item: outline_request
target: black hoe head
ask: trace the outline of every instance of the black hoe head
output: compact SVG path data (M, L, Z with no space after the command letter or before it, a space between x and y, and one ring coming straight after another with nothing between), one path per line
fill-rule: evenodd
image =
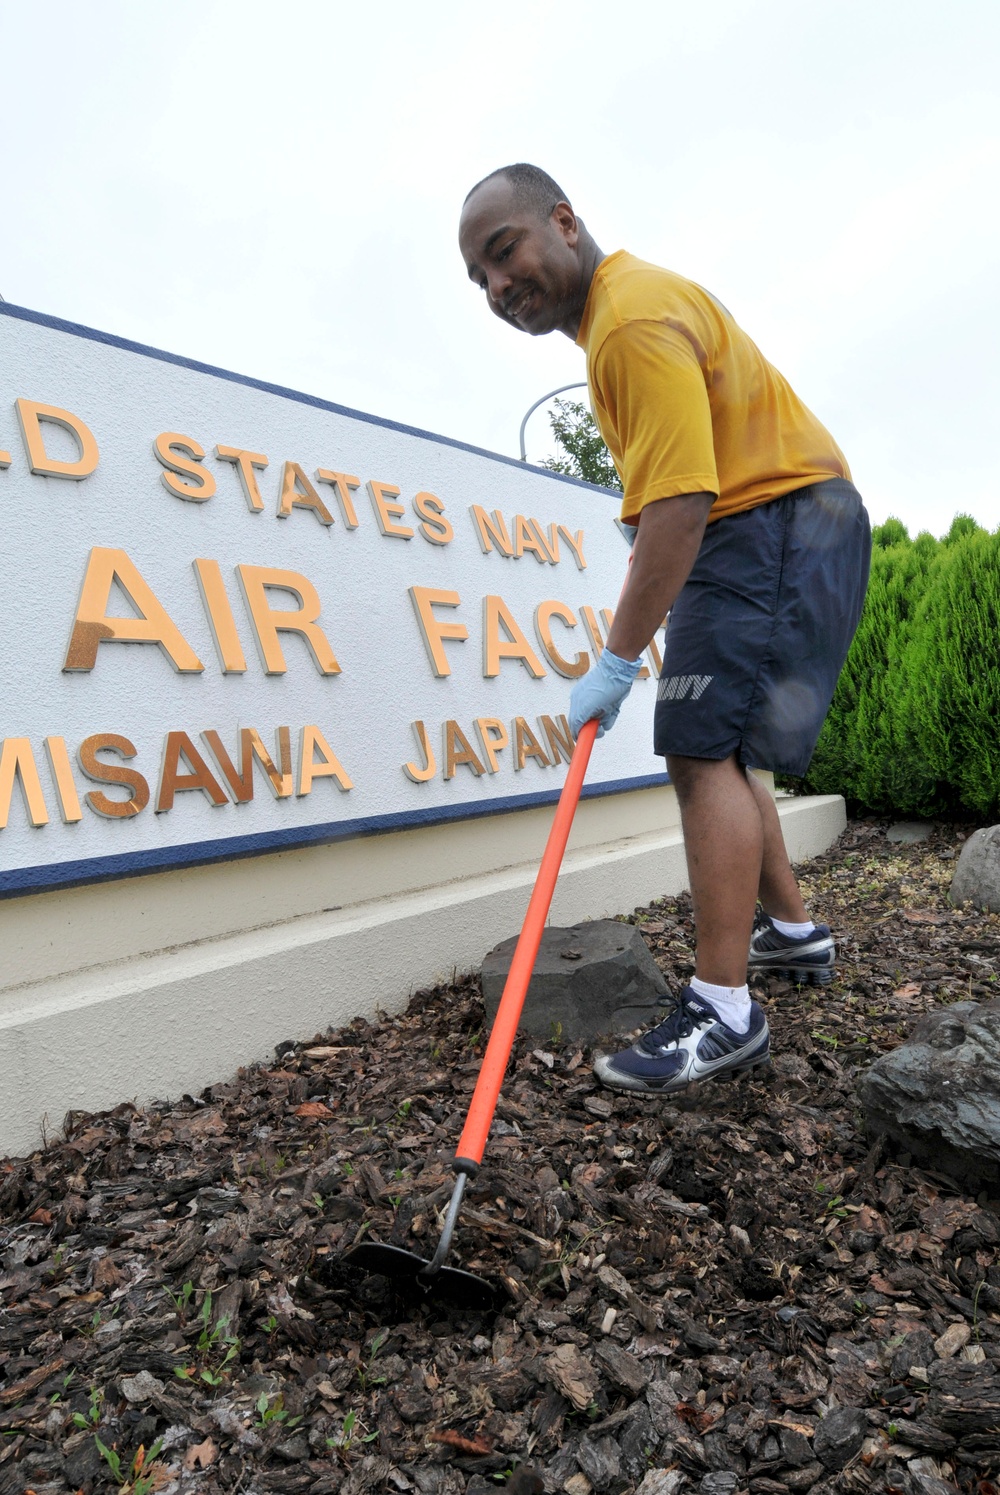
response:
M373 1242L363 1242L346 1253L343 1259L344 1263L370 1273L384 1276L400 1286L450 1303L457 1308L484 1311L498 1307L501 1294L497 1288L485 1280L460 1269L444 1266L429 1274L430 1262L413 1253L392 1245Z

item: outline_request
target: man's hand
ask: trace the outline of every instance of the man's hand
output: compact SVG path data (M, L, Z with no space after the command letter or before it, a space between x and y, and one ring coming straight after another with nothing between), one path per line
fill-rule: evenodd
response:
M569 717L570 729L575 739L585 722L593 718L599 719L598 738L612 727L642 665L641 657L631 662L621 659L605 648L595 666L574 687L570 698Z

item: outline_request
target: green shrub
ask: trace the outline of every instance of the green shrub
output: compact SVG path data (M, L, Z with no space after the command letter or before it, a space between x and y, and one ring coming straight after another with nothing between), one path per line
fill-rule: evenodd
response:
M899 735L912 789L912 808L925 814L970 812L994 820L1000 812L1000 531L992 535L960 515L943 543L918 608L907 653L897 710Z
M990 535L966 515L957 515L946 537L939 541L925 531L911 541L902 522L892 518L874 530L871 578L863 616L802 789L815 793L841 793L858 807L878 813L961 814L1000 817L1000 532Z
M873 531L872 569L862 617L803 786L810 793L838 793L872 811L892 811L901 792L896 705L902 661L910 638L915 612L940 545L913 544L899 520L891 519Z

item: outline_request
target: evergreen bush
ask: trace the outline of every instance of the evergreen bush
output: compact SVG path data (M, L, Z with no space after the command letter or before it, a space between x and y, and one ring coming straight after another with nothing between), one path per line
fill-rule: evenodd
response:
M958 516L942 545L917 611L906 657L898 708L904 753L914 797L913 808L925 814L969 812L994 821L1000 814L1000 531L990 535L965 516Z
M904 526L894 518L874 530L871 579L861 622L802 789L814 793L840 793L860 808L877 813L953 814L1000 818L1000 532L989 534L967 515L958 515L942 541L924 531L911 541Z

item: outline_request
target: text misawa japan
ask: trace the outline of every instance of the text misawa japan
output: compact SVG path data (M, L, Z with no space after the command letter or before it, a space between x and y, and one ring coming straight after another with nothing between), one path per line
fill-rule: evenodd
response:
M0 307L0 475L3 691L0 724L0 895L502 811L556 798L573 746L566 717L570 685L603 647L628 560L612 494L454 442L6 305ZM594 751L587 792L606 793L663 781L651 756L652 682L634 691L612 741ZM642 679L654 681L660 661L654 644Z

